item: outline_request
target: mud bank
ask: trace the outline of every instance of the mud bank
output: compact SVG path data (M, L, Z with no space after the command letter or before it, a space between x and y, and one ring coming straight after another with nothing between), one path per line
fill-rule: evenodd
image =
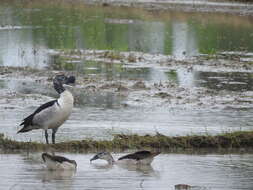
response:
M122 52L98 50L49 50L49 54L54 59L53 63L42 69L33 69L26 67L0 67L0 84L2 88L0 95L0 105L2 117L8 119L4 120L2 131L6 136L19 141L28 141L31 137L34 142L44 142L38 132L21 136L16 135L20 121L40 105L46 102L58 97L52 85L52 78L58 73L63 72L68 75L73 75L77 76L76 86L69 89L73 93L75 100L75 107L73 111L73 116L59 132L59 141L80 140L90 138L94 140L112 140L114 134L123 134L154 135L158 132L167 136L184 136L189 134L200 135L207 134L216 135L224 132L248 131L252 129L251 118L253 107L253 73L252 54L243 52L224 52L213 55L202 55L183 60L175 60L172 56L134 52ZM17 115L13 116L13 109Z
M77 85L71 90L75 97L75 103L78 107L86 104L88 100L86 96L94 96L94 94L100 94L110 93L123 100L117 107L132 107L141 106L148 107L152 104L152 107L160 106L165 107L182 107L192 109L200 108L207 109L251 109L253 104L253 92L251 88L251 76L253 72L252 55L249 53L244 53L237 52L229 53L225 52L214 55L203 55L183 60L175 60L172 56L168 56L159 54L149 54L137 52L121 52L98 50L75 50L69 51L57 50L53 50L48 53L55 58L55 62L48 68L39 70L28 68L0 67L0 80L7 81L15 81L19 82L23 89L19 90L15 89L2 91L0 97L9 104L16 104L16 100L23 98L34 99L44 101L51 98L47 96L57 96L52 87L48 89L52 82L52 78L58 73L64 72L66 74L77 76ZM142 72L148 72L144 69L154 70L159 74L167 75L168 79L162 80L151 80L146 80L139 77ZM107 72L103 72L94 74L88 72L97 64ZM186 83L188 74L194 80L190 83ZM87 69L84 73L80 67L86 64ZM181 73L184 79L180 79L179 73ZM33 86L31 90L29 87L31 82ZM65 67L71 67L70 71ZM89 67L89 62L93 64Z
M101 141L97 141L90 139L83 140L79 141L73 141L57 143L54 145L48 145L40 143L32 142L20 142L6 138L2 133L0 139L0 147L1 151L5 152L44 151L50 149L57 151L64 152L91 152L104 150L117 151L123 151L129 149L156 149L168 152L174 152L181 151L179 152L196 151L212 149L216 150L216 151L224 149L227 151L234 149L246 151L250 151L253 147L253 132L236 132L232 133L227 133L215 136L204 135L202 136L198 135L177 137L170 137L162 135L158 133L154 136L148 135L143 136L135 135L129 135L119 134L114 136L113 140L109 141L107 140Z
M99 6L108 7L112 6L119 7L138 8L145 9L151 11L175 11L188 12L219 13L237 14L242 15L253 15L253 3L249 0L221 0L223 1L215 0L197 0L199 1L193 0L188 1L186 0L102 0L104 1L98 0L74 0L76 1L68 0L55 0L55 2L62 4L66 4L66 6L78 4L81 6L86 5L95 5ZM36 0L31 1L29 0L22 0L23 4L37 3ZM44 0L37 2L42 2L45 4L52 4L52 1ZM6 0L2 1L5 2Z
M109 92L114 93L119 96L127 97L127 99L121 106L147 106L152 103L152 106L170 105L171 106L181 106L195 108L219 108L224 109L237 108L250 108L252 104L251 97L251 89L248 88L244 89L240 88L236 89L236 83L242 87L243 83L237 81L233 81L233 75L237 73L245 74L250 76L253 71L252 56L250 53L235 52L223 52L213 55L202 55L182 60L176 60L173 56L158 54L150 54L138 52L123 52L96 50L83 50L61 51L49 52L55 55L62 69L64 69L64 65L69 64L75 65L79 63L84 63L90 61L105 64L109 71L112 65L119 65L118 76L89 75L80 75L78 88L90 92ZM160 76L156 81L139 78L134 75L132 77L130 72L138 72L138 68L141 72L144 69L155 69L158 74L166 73L169 77L169 80L162 80ZM179 76L174 76L176 71L183 72L185 80L188 74L192 73L196 76L201 76L196 80L195 84L180 84ZM208 81L204 82L206 76L208 79L221 78L220 84L214 84L218 87L209 86ZM221 76L214 74L210 73L220 73ZM227 79L222 81L223 76Z
M97 0L83 0L80 2L82 2L93 5L110 6L131 7L142 8L150 10L165 10L163 11L170 10L174 11L193 12L208 12L229 13L233 14L252 15L253 13L252 9L253 5L248 1L196 1L174 0L165 0L167 1L159 0L139 0L135 1L129 0L105 0L101 1ZM247 2L249 3L244 3Z

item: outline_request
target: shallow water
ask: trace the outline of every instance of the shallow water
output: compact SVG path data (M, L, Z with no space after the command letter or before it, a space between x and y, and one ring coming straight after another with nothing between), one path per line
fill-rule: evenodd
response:
M137 9L88 6L81 4L75 4L71 6L63 1L59 3L47 3L31 2L27 4L20 4L18 0L11 3L1 3L0 8L0 65L4 66L21 67L27 66L40 69L61 69L71 71L78 71L79 75L90 76L101 76L108 81L133 80L142 80L148 83L155 83L171 81L190 91L196 88L205 88L217 91L225 91L224 99L231 99L229 95L234 92L249 91L248 96L241 101L248 104L244 107L240 105L231 108L225 105L221 109L219 104L206 108L179 106L171 106L149 102L142 105L137 104L131 99L142 100L138 94L134 94L132 99L112 92L94 93L88 93L84 91L74 92L78 96L74 110L70 118L57 133L57 140L82 139L88 137L99 139L110 138L112 133L127 133L152 134L159 132L167 135L210 134L238 130L252 130L252 86L253 76L251 71L228 71L224 70L211 72L207 69L191 68L184 66L173 69L156 65L139 67L135 65L111 64L92 61L59 62L48 51L59 49L105 49L121 51L137 51L170 55L179 60L205 53L214 53L222 51L240 51L253 52L253 38L252 17L212 13L188 13L165 11L150 11ZM37 106L58 96L53 89L44 84L32 81L29 77L22 79L7 78L3 75L0 80L0 94L9 97L1 100L0 109L0 115L1 123L0 132L18 140L34 140L43 141L43 134L39 131L35 131L28 134L16 135L18 126L22 119L35 110ZM123 104L130 105L123 108Z
M242 130L252 130L252 116L253 110L250 106L245 108L239 107L238 109L234 108L221 109L193 108L181 106L155 105L150 104L141 106L132 106L122 107L122 103L128 100L126 97L121 97L113 93L86 93L82 91L80 97L77 93L78 101L70 117L61 127L57 133L57 141L63 141L68 140L89 138L100 139L110 139L114 133L126 133L130 134L135 133L142 134L154 134L158 132L169 136L197 134L214 134L231 131ZM2 128L0 128L0 132L13 139L26 141L33 140L44 142L44 133L40 130L36 130L28 133L20 134L16 134L22 119L35 110L37 106L57 96L53 88L48 88L43 84L25 80L21 81L9 80L2 80L0 83L5 91L14 92L18 94L25 95L25 97L15 98L7 98L1 100L0 109L0 116Z
M174 185L179 184L187 184L202 187L202 189L219 190L243 189L247 190L251 190L253 186L252 178L253 174L253 155L249 154L237 155L238 154L226 155L218 155L214 154L208 155L193 155L171 154L161 154L155 158L151 166L137 167L121 166L115 165L110 167L103 161L97 161L90 164L89 160L94 154L59 154L75 160L78 165L76 173L68 172L52 172L45 169L39 154L22 155L18 154L1 154L0 161L1 172L0 189L10 189L14 190L23 189L61 189L65 190L84 189L136 189L140 190L145 189L174 189ZM122 154L112 154L115 158L124 155Z
M213 53L223 51L253 51L253 40L252 17L212 13L194 13L146 11L141 9L117 8L106 8L74 4L70 6L66 3L53 3L43 4L38 2L23 4L13 1L13 3L1 3L0 8L1 12L0 17L0 38L2 43L0 45L0 65L9 66L30 66L40 68L47 66L50 62L50 56L46 54L48 49L109 49L121 51L138 51L152 53L170 54L179 59L205 53Z
M21 4L17 1L0 4L0 66L22 67L27 66L32 68L77 71L79 75L90 76L101 76L108 81L133 80L141 80L147 83L156 83L170 81L189 91L198 88L205 88L220 92L225 91L224 99L231 99L230 94L241 92L247 95L242 101L247 103L245 107L240 104L236 107L225 106L221 108L219 103L205 108L180 105L169 106L163 103L151 102L140 104L136 103L128 97L112 92L99 92L89 93L83 90L72 89L77 101L72 114L59 130L56 139L58 141L89 138L100 139L111 139L113 133L124 133L153 134L157 132L167 135L211 134L239 130L252 130L252 113L252 82L253 78L252 71L235 71L199 69L184 67L170 68L153 65L136 66L120 64L111 64L92 61L74 61L66 63L59 62L48 51L59 49L105 49L121 51L139 51L153 54L158 53L170 55L179 60L187 59L195 55L225 51L240 51L253 52L253 39L252 16L241 16L212 13L205 14L200 13L161 12L136 9L87 6L80 4L70 6L64 2L58 3L50 2L46 3L32 2ZM76 173L62 172L50 172L44 169L40 155L35 153L28 156L24 154L0 154L0 189L61 189L65 190L76 189L165 189L174 189L175 184L187 184L208 189L222 190L239 189L251 190L253 186L253 154L218 155L214 154L202 155L161 154L154 161L151 167L133 167L129 168L117 166L109 167L105 166L104 162L88 163L93 154L61 154L77 161L78 169ZM35 82L30 76L7 77L0 74L0 95L5 98L0 98L0 132L15 140L44 142L44 135L42 131L35 131L25 134L15 134L22 119L35 110L37 106L56 97L55 91L47 85L40 82ZM134 94L139 103L141 99L138 94ZM123 153L114 155L119 158Z

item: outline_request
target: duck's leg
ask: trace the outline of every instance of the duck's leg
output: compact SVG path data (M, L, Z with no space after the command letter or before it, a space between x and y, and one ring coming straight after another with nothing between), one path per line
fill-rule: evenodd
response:
M57 131L57 127L56 129L52 129L52 144L55 144L55 135Z
M49 144L48 139L48 133L46 129L45 131L45 135L46 143Z

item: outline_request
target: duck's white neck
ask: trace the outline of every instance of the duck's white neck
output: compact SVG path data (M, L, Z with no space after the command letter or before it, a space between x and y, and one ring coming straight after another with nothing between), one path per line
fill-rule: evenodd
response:
M65 91L60 94L60 99L59 97L58 102L60 106L67 105L72 105L73 107L74 100L73 95L67 90L63 90Z
M114 164L115 162L114 157L113 159L112 155L108 155L105 160L109 163L107 164Z

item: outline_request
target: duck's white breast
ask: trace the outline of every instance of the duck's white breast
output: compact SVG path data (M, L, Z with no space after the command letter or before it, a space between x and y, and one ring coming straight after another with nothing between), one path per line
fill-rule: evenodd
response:
M40 124L41 127L45 129L52 128L57 128L60 126L67 120L70 115L72 111L74 100L72 94L68 91L65 90L60 96L60 97L54 105L46 109L35 115L34 119L34 123L36 123Z

